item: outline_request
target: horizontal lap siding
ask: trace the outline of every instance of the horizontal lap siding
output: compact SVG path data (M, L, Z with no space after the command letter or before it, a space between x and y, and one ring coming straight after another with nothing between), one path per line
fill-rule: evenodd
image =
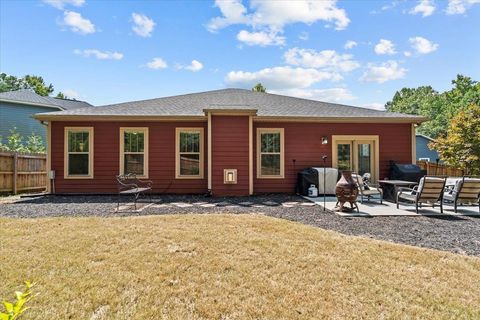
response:
M206 123L194 122L131 122L120 123L116 122L96 122L92 123L78 122L52 122L52 170L56 171L55 187L57 193L108 193L117 192L117 187L115 176L119 174L119 145L120 127L149 127L149 180L153 180L153 191L160 193L205 193L207 189L206 168L207 164L206 153L208 148L204 149L204 179L175 179L175 127L200 127L205 129L204 145L207 146L206 137ZM66 127L94 127L94 179L63 179L64 165L64 129Z
M229 195L249 195L248 165L249 145L249 116L214 116L212 118L212 188L213 194L218 196ZM223 184L223 173L224 169L237 169L237 184Z
M323 167L322 155L327 155L326 167L332 167L332 135L378 135L380 143L379 148L379 154L380 178L388 177L389 159L401 163L411 163L411 124L382 124L360 123L347 124L319 123L254 123L254 193L286 192L290 193L295 191L296 173L307 167ZM256 128L284 128L285 134L285 179L256 179L256 164ZM328 137L328 145L322 145L320 139L324 136ZM295 165L292 159L296 160Z

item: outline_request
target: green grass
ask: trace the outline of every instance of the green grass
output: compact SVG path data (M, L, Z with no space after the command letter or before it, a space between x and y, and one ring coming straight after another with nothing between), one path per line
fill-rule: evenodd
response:
M443 252L348 236L292 222L256 215L176 215L120 218L84 218L0 219L0 299L11 299L13 291L20 288L24 280L36 281L36 296L31 302L32 308L25 313L25 319L210 319L358 318L480 318L480 259Z

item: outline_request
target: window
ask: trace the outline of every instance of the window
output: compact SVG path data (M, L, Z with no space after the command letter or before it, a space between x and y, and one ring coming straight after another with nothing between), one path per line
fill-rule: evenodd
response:
M257 178L284 178L284 128L275 129L277 128L259 128L257 131Z
M120 174L128 174L132 173L137 175L138 178L148 178L148 128L120 128Z
M93 127L65 127L65 134L64 141L65 139L64 178L85 178L89 179L93 178Z
M204 142L203 133L203 128L176 128L176 178L196 178L203 179L203 140Z

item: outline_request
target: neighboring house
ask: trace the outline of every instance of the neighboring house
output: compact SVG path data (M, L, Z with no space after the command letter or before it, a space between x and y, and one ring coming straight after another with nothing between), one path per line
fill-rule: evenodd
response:
M16 128L18 133L25 137L29 136L33 133L40 135L45 143L46 139L46 127L36 120L31 117L37 113L66 110L71 110L77 108L94 107L86 102L81 101L61 99L50 97L40 96L33 91L28 89L21 90L0 93L0 135L5 142L6 138L10 135L10 130Z
M431 150L428 146L429 143L434 141L435 140L427 136L420 134L416 134L416 150L417 160L420 161L436 162L436 159L440 159L437 151L435 150Z
M293 193L298 172L304 168L322 166L322 155L327 155L327 166L350 168L361 173L370 172L374 181L388 176L390 159L400 163L416 162L414 125L424 121L424 117L375 110L238 89L220 90L96 107L34 115L37 120L48 121L51 141L48 161L55 172L55 192L60 193L110 193L117 192L115 175L134 172L138 177L153 180L153 191L157 193L171 193L198 194L210 192L214 195L243 195L278 192Z

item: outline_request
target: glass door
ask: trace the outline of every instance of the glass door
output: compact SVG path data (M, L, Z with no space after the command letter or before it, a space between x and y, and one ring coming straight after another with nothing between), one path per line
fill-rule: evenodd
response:
M360 176L366 173L370 173L373 177L374 173L373 166L374 168L373 147L373 141L356 141L357 153L355 169Z
M351 140L336 140L334 143L334 165L340 170L351 170L361 175L366 173L370 173L372 182L377 179L376 175L375 152L375 140L357 140L353 139Z
M339 170L353 170L353 142L351 141L338 141L337 144L337 166Z

